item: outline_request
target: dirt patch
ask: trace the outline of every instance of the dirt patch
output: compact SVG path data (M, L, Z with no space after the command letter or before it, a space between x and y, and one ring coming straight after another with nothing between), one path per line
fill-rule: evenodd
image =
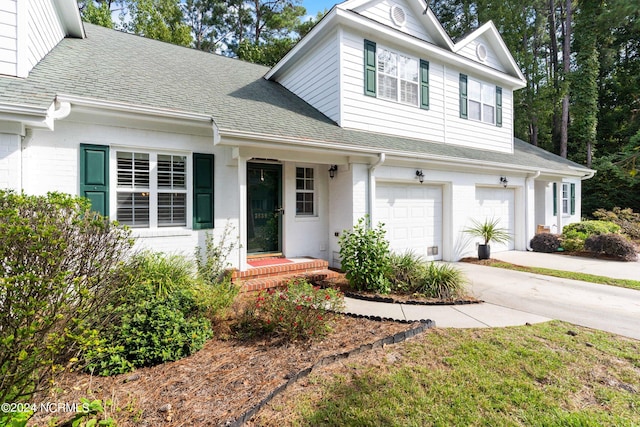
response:
M215 426L229 423L251 408L300 371L311 366L324 357L348 351L409 329L413 326L394 322L379 322L342 316L337 318L332 332L320 341L283 343L271 338L240 340L230 336L225 339L234 315L217 325L218 338L209 340L199 352L182 360L153 367L139 369L132 373L111 377L97 377L82 373L66 373L55 385L50 393L34 397L33 402L56 402L73 403L84 397L92 399L110 400L112 404L106 406L106 415L113 417L120 426ZM54 415L63 420L71 417L64 414L52 414L37 413L29 424L45 425Z

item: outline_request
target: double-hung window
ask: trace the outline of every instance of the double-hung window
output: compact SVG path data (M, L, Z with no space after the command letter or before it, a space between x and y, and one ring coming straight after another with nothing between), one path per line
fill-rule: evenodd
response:
M378 97L417 106L419 102L419 73L418 60L389 50L380 46L377 50L377 65Z
M296 215L301 216L312 216L315 214L314 207L315 192L314 177L314 169L305 167L296 167Z
M125 151L117 151L117 188L116 193L117 207L116 218L120 223L133 227L147 228L152 227L186 226L187 202L187 157L183 155L148 153Z
M495 86L482 83L473 79L469 79L469 88L468 105L469 119L485 122L491 124L495 124L496 90Z

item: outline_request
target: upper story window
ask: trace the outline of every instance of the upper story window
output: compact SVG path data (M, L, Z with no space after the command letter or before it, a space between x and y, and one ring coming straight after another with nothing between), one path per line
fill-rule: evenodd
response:
M409 104L417 106L419 97L418 92L418 60L391 51L384 48L378 48L377 53L378 89L378 97Z
M375 42L364 40L364 48L365 72L364 77L365 95L381 98L419 107L425 109L429 109L429 65L427 61L408 56L383 47L377 47Z
M502 127L502 88L497 86L488 84L468 77L464 74L460 74L460 117L466 119L475 120Z

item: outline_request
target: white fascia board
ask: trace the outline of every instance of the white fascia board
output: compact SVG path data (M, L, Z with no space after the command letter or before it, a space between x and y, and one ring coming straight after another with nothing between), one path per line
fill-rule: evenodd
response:
M488 78L506 83L507 86L514 90L526 87L526 81L520 72L519 77L515 77L500 71L466 58L458 54L444 49L432 44L411 36L350 11L345 12L339 11L338 16L340 20L340 24L360 32L364 29L374 34L379 38L398 44L402 46L407 46L414 50L425 52L432 57L463 70L473 70L476 76L483 76Z
M52 122L50 118L50 113L54 108L53 104L47 108L38 107L16 104L0 104L0 121L16 122L35 127L39 127L52 129Z
M67 35L76 38L84 38L86 37L78 5L76 0L54 0L54 5L57 11L58 17L63 26Z
M336 155L362 156L379 159L381 151L385 153L387 161L393 160L401 162L422 162L446 166L457 165L482 170L494 170L499 169L504 171L526 173L534 173L538 171L548 174L570 177L579 177L584 175L584 170L572 170L562 171L530 166L524 166L453 157L385 149L370 147L357 147L341 143L318 140L285 137L241 131L220 129L220 138L216 145L226 145L234 147L252 147L280 149L284 148L308 151L318 150L332 150Z
M506 44L492 21L489 21L470 34L454 46L453 51L457 53L468 44L475 40L486 32L490 33L489 38L498 44L499 50L501 50L501 57L506 59L512 69L518 76L518 77L524 81L526 80Z
M129 114L133 113L152 117L197 122L208 124L214 122L212 115L187 112L133 104L82 97L61 94L56 97L57 102L67 102L74 106L92 108L100 110L107 110Z

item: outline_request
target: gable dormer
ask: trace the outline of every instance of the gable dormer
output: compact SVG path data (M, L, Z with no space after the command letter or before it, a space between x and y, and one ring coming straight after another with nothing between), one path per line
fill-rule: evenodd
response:
M277 64L264 77L276 81L332 119L341 127L452 145L509 153L513 152L513 91L525 86L525 80L493 24L487 24L456 45L451 41L428 8L425 13L423 0L350 0L336 6Z
M0 5L0 74L16 77L26 77L33 68L39 62L65 37L71 37L84 38L84 31L76 0L1 0Z
M356 0L343 3L336 7L351 11L387 26L398 30L411 36L449 50L453 49L453 43L431 10L421 1L391 0L369 0L363 1Z

